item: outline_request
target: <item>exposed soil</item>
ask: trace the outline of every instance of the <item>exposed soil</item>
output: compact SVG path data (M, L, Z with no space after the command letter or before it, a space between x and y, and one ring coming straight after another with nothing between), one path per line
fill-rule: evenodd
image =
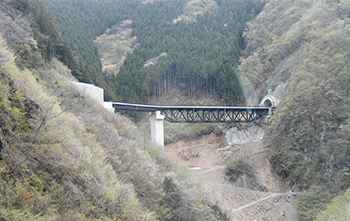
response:
M179 157L184 163L190 167L191 171L212 188L218 199L227 211L231 220L250 220L254 221L267 220L288 220L292 221L299 220L294 206L296 194L291 191L291 186L281 180L272 172L268 159L268 152L261 142L252 142L244 144L228 146L224 135L218 136L214 134L210 134L202 137L201 139L187 142L181 141L165 146L167 151ZM225 167L229 161L243 159L251 165L255 172L255 177L242 176L234 183L229 182L225 177Z

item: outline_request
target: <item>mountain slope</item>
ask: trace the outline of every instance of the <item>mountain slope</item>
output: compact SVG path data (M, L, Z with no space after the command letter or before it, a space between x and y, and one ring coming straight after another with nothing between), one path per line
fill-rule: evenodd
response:
M308 190L305 194L298 199L298 208L301 220L310 220L316 217L317 212L325 208L325 203L342 191L346 190L349 186L350 153L348 132L349 126L349 103L350 63L348 62L350 54L350 5L348 1L275 1L271 0L265 7L262 13L253 21L248 26L246 51L240 67L241 73L247 75L257 90L258 97L264 96L267 89L274 89L280 82L284 82L285 95L273 118L266 137L266 145L270 150L271 157L270 161L278 174L291 181L297 191Z
M245 22L256 16L264 5L264 1L251 0L247 1L238 0L196 1L183 0L155 1L143 4L141 0L123 1L99 1L93 0L85 1L79 0L75 1L65 0L63 5L51 0L43 1L53 14L60 31L70 40L71 47L79 54L86 65L86 70L84 75L75 76L81 81L90 82L105 88L107 100L116 100L128 102L147 102L153 98L169 94L176 90L192 95L197 94L216 96L228 104L243 102L242 96L236 74L236 69L243 44L242 34ZM112 27L117 27L125 20L132 21L130 27L132 40L131 45L123 40L112 43L110 49L98 39L93 43L96 38ZM100 42L100 49L106 48L108 51L101 51L103 64L110 66L102 68L107 72L102 73L100 58L97 47ZM158 59L157 63L146 67L145 63L151 59L158 57L163 54L168 54ZM184 19L174 22L179 16ZM138 44L134 44L136 39Z
M33 20L27 20L32 16L24 15L13 9L0 11L1 17L6 19L8 25L0 29L0 34L7 37L0 37L0 206L0 219L9 220L167 220L226 220L225 215L207 190L192 176L187 168L156 147L144 133L140 131L127 119L117 114L109 113L93 101L83 96L71 81L76 81L72 76L70 70L55 58L48 63L40 57L42 51L36 47L36 41L32 36ZM18 68L13 54L25 49L28 54L36 55L35 68ZM26 43L17 47L6 47L13 36L4 33L22 33L22 35L15 35L23 42L30 41L33 45L32 49ZM11 8L2 2L0 8ZM22 56L23 61L28 61Z

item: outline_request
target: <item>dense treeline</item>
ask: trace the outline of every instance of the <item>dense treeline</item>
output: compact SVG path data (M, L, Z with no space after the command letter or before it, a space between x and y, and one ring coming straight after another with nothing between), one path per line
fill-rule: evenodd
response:
M13 0L9 1L9 5L4 5L0 6L7 9L10 12L16 9L29 18L30 18L25 31L15 30L17 31L6 31L4 36L8 41L9 46L15 49L16 55L17 56L16 61L17 65L23 68L28 68L39 67L41 65L41 58L49 62L55 57L71 68L73 67L74 61L73 51L70 49L68 41L63 39L57 29L52 19L50 12L40 3L35 1L21 0ZM5 17L2 23L2 29L7 29L11 22ZM21 21L21 16L17 15L16 19Z
M183 11L185 0L173 1L157 1L151 4L143 4L139 1L106 1L102 2L94 1L65 1L63 5L53 1L45 0L44 2L49 6L63 35L69 38L72 49L78 52L85 63L89 64L89 69L93 70L94 76L90 75L86 72L83 76L77 76L80 81L95 82L102 77L109 86L106 99L116 99L111 94L117 95L118 100L132 102L145 102L152 96L161 96L175 89L184 91L191 95L198 92L204 94L217 95L229 104L236 103L242 99L239 83L236 77L236 71L241 49L244 45L242 35L246 21L251 19L261 10L264 3L256 0L244 1L237 0L217 1L218 8L199 17L196 22L179 21L173 22ZM122 68L116 76L101 73L99 58L96 48L92 41L108 28L128 18L133 20L132 27L140 45L133 53L128 55ZM143 66L147 60L158 56L165 52L167 56L161 57L156 65Z
M42 4L31 2L27 12L20 3L22 14L5 2L0 2L0 178L0 220L150 220L227 220L226 216L206 189L191 174L187 167L174 160L153 144L149 138L126 118L118 114L109 113L98 104L82 94L71 82L72 78L71 71L56 58L61 58L54 39L56 33L53 24L48 21L35 22L36 16L44 18L47 14L41 11ZM51 40L41 42L41 38ZM51 46L44 43L51 42Z
M32 40L24 38L18 41L10 41L9 43L11 47L15 47L17 57L15 62L23 68L25 67L30 68L40 66L40 57L50 62L54 57L58 59L70 68L73 74L78 80L91 83L94 83L102 87L108 88L105 77L101 74L101 66L98 60L93 62L98 54L97 50L95 50L91 60L84 61L79 50L71 50L69 39L73 36L62 36L60 32L57 28L53 20L51 13L41 2L28 0L8 0L9 4L29 18L29 23ZM15 39L11 36L5 36L7 35L11 35L11 32L6 32L4 37L8 39ZM113 93L109 93L108 95L113 97ZM4 5L3 7L9 7Z
M278 174L292 183L295 191L301 191L305 192L297 199L297 207L301 220L313 220L319 211L324 209L330 200L349 187L350 181L350 146L349 134L350 130L349 99L350 65L349 61L350 51L350 1L309 1L300 2L280 1L269 1L264 10L250 26L251 30L247 34L248 42L246 58L242 59L241 70L248 75L257 90L263 93L264 89L273 88L281 81L285 82L285 95L273 118L271 125L267 132L265 142L270 151L270 162Z
M66 39L68 39L71 47L75 54L74 56L75 66L70 67L74 76L80 81L97 85L105 89L105 95L107 100L116 100L114 80L113 76L110 77L103 73L99 54L96 46L93 42L96 37L100 35L108 28L128 17L133 8L136 8L138 0L128 1L111 0L107 1L97 1L93 0L89 1L73 1L67 0L58 2L54 1L46 0L42 2L49 8L53 15L54 20L57 25L58 29Z

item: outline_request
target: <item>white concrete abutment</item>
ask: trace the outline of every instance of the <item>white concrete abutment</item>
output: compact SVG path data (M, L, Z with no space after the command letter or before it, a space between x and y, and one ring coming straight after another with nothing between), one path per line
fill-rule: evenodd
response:
M158 145L163 148L164 148L164 128L163 124L164 120L164 116L162 115L161 115L160 111L155 111L157 112L152 112L150 113L151 131L151 140Z
M96 102L109 111L114 113L114 109L112 105L112 102L105 102L104 99L104 90L101 88L94 85L80 82L71 82L81 91L82 95L86 97L90 97L96 101ZM162 148L164 148L164 125L163 127L164 116L160 114L160 110L156 112L151 112L150 114L151 128L151 140L155 143Z

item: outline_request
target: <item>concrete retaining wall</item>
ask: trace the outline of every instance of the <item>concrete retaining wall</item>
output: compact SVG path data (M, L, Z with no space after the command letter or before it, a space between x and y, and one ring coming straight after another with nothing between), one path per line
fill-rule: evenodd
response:
M100 105L109 111L113 113L114 113L114 109L111 102L105 102L104 99L104 91L103 89L92 84L77 82L71 82L75 85L76 85L85 97L90 97L93 99Z

